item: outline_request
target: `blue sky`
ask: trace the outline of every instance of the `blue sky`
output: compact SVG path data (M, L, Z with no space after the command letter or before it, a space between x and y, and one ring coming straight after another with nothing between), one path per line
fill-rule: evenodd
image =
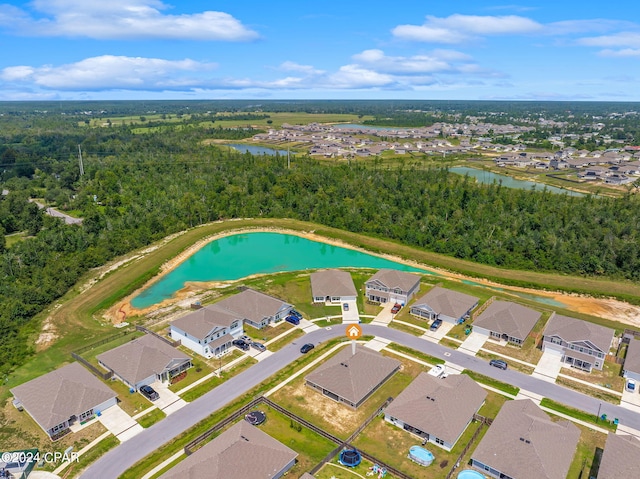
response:
M41 0L0 2L0 100L169 99L460 99L640 101L640 2L628 0L608 2L561 0L509 4L483 0L398 0L394 1L368 0L317 1L301 0L238 1L158 0Z

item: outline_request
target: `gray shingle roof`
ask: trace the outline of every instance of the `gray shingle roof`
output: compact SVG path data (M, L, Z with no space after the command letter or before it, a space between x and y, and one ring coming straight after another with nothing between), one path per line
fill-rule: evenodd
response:
M503 406L485 435L472 455L472 459L476 460L514 478L523 479L565 479L577 447L581 431L569 421L554 422L532 400L508 400Z
M218 306L239 315L243 318L257 323L261 321L266 317L273 316L281 310L291 306L286 302L260 292L250 289L246 290L225 299L217 303Z
M495 300L473 322L474 325L492 331L507 335L524 340L531 331L541 316L540 312L512 302Z
M160 479L268 479L277 475L299 454L260 430L246 421L242 420L230 428L160 477Z
M585 321L565 316L555 314L549 319L544 332L544 336L557 336L568 342L583 341L587 341L593 344L603 352L608 354L614 335L614 330Z
M424 372L415 378L412 383L386 408L385 413L448 443L453 444L466 427L468 423L484 402L487 392L468 376L459 374L451 375L445 378L437 378Z
M153 375L160 374L167 369L172 369L189 360L189 356L150 334L147 334L97 356L98 360L111 370L130 384L134 384Z
M625 371L629 371L637 373L640 373L640 340L636 339L632 337L629 344L627 351L623 368Z
M91 409L117 396L115 392L103 383L78 363L74 362L14 388L11 391L15 398L19 400L27 411L43 429L47 430L64 422L74 415L78 415Z
M350 273L343 271L333 269L314 272L310 275L312 294L313 297L339 296L357 296L357 292Z
M468 311L478 303L478 298L465 294L436 286L416 301L411 308L419 308L423 305L427 306L437 314L441 314L455 318L459 318L466 314Z
M210 332L216 328L228 328L235 321L242 320L241 316L220 306L218 303L201 308L171 322L172 325L189 334L201 340L205 338Z
M381 269L368 279L367 283L374 281L378 281L386 287L390 289L398 288L406 293L413 288L420 280L420 276L416 274L390 269Z
M640 439L629 435L624 435L608 434L598 474L598 479L635 479L640 477Z
M377 352L357 344L356 354L352 356L352 349L350 345L343 349L305 377L305 380L317 385L353 403L357 404L373 390L379 386L385 378L399 368L401 364L398 360L384 356Z

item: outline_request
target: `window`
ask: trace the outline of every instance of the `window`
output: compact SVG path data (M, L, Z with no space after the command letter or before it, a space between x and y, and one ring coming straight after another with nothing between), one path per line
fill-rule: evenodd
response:
M562 339L554 336L550 338L550 342L554 344L562 344Z
M440 445L444 445L444 441L442 439L436 438L434 440L435 443Z

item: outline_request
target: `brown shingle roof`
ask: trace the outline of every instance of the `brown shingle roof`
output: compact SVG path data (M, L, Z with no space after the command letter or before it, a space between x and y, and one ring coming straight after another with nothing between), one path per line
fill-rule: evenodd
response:
M450 317L459 318L468 312L472 307L478 303L478 298L466 294L435 286L428 292L415 302L411 307L419 307L425 304L437 314L443 314Z
M629 371L637 373L640 373L640 340L631 337L623 367L624 371Z
M556 314L549 319L544 332L544 336L558 336L567 342L583 341L587 341L593 344L605 354L609 352L614 334L614 330L582 320Z
M266 317L274 316L280 310L290 306L288 303L260 292L250 289L246 290L225 299L217 303L218 306L226 309L256 323L260 322Z
M98 361L130 384L133 385L153 375L160 374L167 369L172 369L189 360L189 356L152 335L148 334L97 356Z
M386 287L390 289L398 288L401 290L406 292L412 289L420 280L420 276L416 274L390 269L381 269L368 279L367 283L374 281L378 281Z
M554 422L532 400L506 401L482 440L472 455L472 459L478 461L514 478L523 479L565 479L577 447L581 431L569 421Z
M29 413L43 429L47 430L64 422L74 415L78 415L117 396L113 391L78 363L74 362L14 388L11 391L15 398L19 400Z
M524 340L531 331L541 316L540 312L512 302L496 300L487 307L473 323L476 326Z
M235 321L242 320L241 316L220 306L220 302L202 308L186 315L171 322L171 324L183 331L201 340L205 338L210 332L216 328L228 328Z
M453 444L464 430L471 419L484 402L487 392L468 376L458 374L449 376L445 378L437 378L422 371L411 383L386 409L385 413L448 443Z
M400 367L400 361L385 356L361 345L357 345L356 354L352 356L352 349L350 345L343 349L305 377L306 381L313 383L353 403L357 404L384 381L387 377Z
M332 269L333 270L327 270L314 272L310 275L312 294L313 297L339 296L357 296L356 289L351 276L349 272Z
M640 439L629 435L624 435L608 434L598 474L598 479L635 479L640 477Z
M297 457L297 453L246 421L242 420L237 423L163 475L159 479L267 479L276 476L292 461Z

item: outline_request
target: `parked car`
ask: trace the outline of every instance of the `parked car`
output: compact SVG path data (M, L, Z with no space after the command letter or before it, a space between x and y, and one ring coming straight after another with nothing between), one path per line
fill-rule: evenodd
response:
M437 377L446 377L444 365L440 364L434 366L429 370L427 374L430 375Z
M309 352L310 351L314 348L314 345L311 343L306 343L301 347L300 352L304 354Z
M249 344L247 344L244 340L240 339L237 339L232 341L232 345L233 345L245 351L249 350Z
M443 321L441 319L437 319L435 320L434 320L430 327L431 332L432 331L436 331L441 325Z
M294 325L299 325L300 323L300 319L297 317L293 315L289 315L284 319L288 322Z
M626 387L627 391L631 392L635 392L636 390L636 383L634 379L630 379L629 377L626 382Z
M140 393L148 399L152 401L153 401L159 398L159 394L150 386L148 385L144 385L139 388Z
M497 359L493 359L489 361L490 366L492 366L505 370L508 368L508 365L506 361Z
M343 310L345 311L349 311L349 304L347 303L343 303Z
M244 335L239 338L239 339L249 344L253 341L249 336L245 335Z
M391 312L393 314L395 314L399 312L402 307L403 306L397 303L392 307Z
M257 350L263 352L261 351L266 351L267 347L263 344L255 341L251 343L251 347L252 347Z
M300 319L302 319L302 314L297 311L292 309L289 314L294 316Z

